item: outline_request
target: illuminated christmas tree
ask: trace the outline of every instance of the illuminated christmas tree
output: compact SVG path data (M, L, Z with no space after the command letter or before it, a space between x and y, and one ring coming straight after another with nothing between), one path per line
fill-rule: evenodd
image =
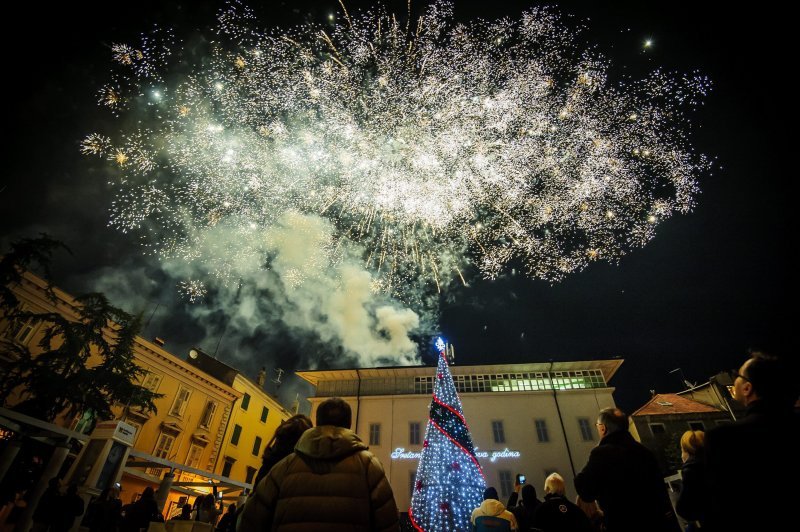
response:
M485 478L481 467L476 458L470 433L463 415L462 406L447 363L445 344L440 337L435 344L439 352L437 373L422 452L417 472L409 515L414 526L418 530L427 532L440 531L470 530L470 518L472 510L480 505L485 487Z

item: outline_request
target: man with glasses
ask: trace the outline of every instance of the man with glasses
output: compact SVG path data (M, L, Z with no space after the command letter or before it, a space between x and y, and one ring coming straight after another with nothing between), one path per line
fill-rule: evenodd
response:
M797 484L800 471L800 421L793 409L799 395L797 364L756 351L737 371L729 372L733 382L731 390L734 399L746 407L745 416L732 424L720 426L706 433L706 471L709 484L710 501L708 529L728 532L739 530L779 530L791 528L787 523L796 522L795 506L800 492Z
M678 531L679 527L656 459L652 452L635 440L629 432L628 415L616 408L607 408L600 411L596 425L602 441L591 451L588 463L575 479L576 490L583 501L590 502L597 500L605 515L605 531L610 532L655 532Z

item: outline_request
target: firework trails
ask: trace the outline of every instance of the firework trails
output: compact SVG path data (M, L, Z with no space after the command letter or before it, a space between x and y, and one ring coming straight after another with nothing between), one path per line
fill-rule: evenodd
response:
M614 260L652 238L656 225L674 213L692 209L697 177L708 161L688 146L684 111L697 105L709 86L702 76L671 76L658 71L643 80L612 83L607 79L608 61L581 42L581 28L568 27L552 9L536 8L511 21L455 23L451 4L435 2L415 21L377 11L349 14L345 9L329 24L259 32L252 12L235 2L221 12L213 40L199 54L196 46L179 47L170 31L150 33L139 45L114 45L115 72L98 99L119 118L123 133L114 139L95 133L83 140L83 152L103 156L118 168L111 183L119 190L111 211L111 224L123 231L139 231L149 252L198 264L204 272L225 280L238 278L237 265L249 261L270 267L269 230L289 213L325 218L333 229L323 246L328 262L356 256L373 275L373 290L401 297L425 287L435 291L475 273L491 279L513 266L538 279L557 280L597 259ZM187 279L184 285L190 297L203 296L203 282Z

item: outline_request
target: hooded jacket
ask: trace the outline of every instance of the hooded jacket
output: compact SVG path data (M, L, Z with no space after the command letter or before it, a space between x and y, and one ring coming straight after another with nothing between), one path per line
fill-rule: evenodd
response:
M504 505L499 500L493 499L485 499L478 508L474 509L471 516L471 523L475 526L475 521L478 517L485 516L489 516L498 517L509 521L511 530L518 530L516 519L512 513L508 511Z
M259 482L253 495L247 501L237 523L237 531L272 530L286 532L312 530L321 532L346 530L351 531L399 531L398 512L391 489L380 463L355 433L348 429L327 425L307 430L297 443L294 452L276 464L267 476Z

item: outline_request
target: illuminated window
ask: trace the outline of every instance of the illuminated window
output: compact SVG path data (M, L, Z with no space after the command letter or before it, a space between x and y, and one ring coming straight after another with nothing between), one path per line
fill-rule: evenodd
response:
M76 432L83 434L88 434L92 430L94 423L95 415L91 409L87 409L82 415L73 429Z

